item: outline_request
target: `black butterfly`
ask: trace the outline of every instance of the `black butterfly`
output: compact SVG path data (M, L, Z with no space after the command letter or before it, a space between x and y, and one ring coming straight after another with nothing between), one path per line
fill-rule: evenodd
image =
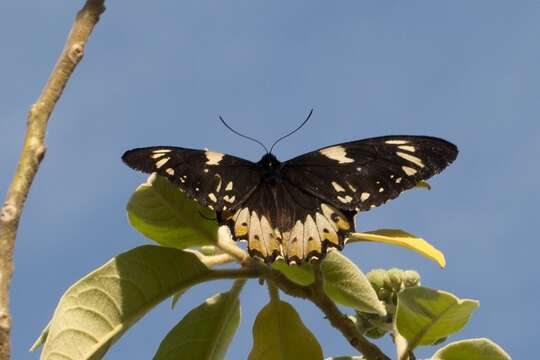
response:
M353 216L360 211L366 211L396 197L402 192L440 172L456 159L458 150L456 146L442 139L433 137L400 135L373 138L338 144L307 153L281 163L270 151L256 163L218 152L166 146L140 148L127 151L121 158L129 167L148 173L156 173L167 178L176 185L190 198L214 210L219 224L226 224L235 238L247 240L249 254L270 263L282 256L289 264L324 258L328 247L342 248L349 233L355 231Z

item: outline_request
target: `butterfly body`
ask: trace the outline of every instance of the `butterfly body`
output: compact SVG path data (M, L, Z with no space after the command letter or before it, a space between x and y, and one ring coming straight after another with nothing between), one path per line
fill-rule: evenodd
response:
M276 258L283 258L289 263L298 263L324 257L329 247L342 248L349 233L354 231L354 215L360 211L366 211L396 197L402 192L441 171L457 157L457 147L446 141L435 137L399 135L374 138L333 145L281 162L271 153L267 153L256 163L229 155L210 151L165 146L134 149L125 153L122 158L130 167L149 173L157 172L178 186L187 196L212 209L216 212L218 222L229 227L234 238L247 241L250 255L272 263Z

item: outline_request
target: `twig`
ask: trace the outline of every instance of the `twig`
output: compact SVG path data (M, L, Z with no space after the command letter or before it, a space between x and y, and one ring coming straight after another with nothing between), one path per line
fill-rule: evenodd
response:
M0 213L0 360L8 360L11 352L10 345L11 319L9 308L9 290L13 269L12 256L19 222L26 199L33 180L46 151L46 147L44 141L48 120L72 73L83 56L86 43L91 32L105 9L103 0L87 0L84 6L78 13L61 54L39 98L30 108L27 119L27 128L24 143L14 177L7 193L6 199Z

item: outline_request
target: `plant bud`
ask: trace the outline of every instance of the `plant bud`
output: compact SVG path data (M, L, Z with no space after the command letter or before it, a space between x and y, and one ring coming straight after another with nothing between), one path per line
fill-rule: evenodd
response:
M408 270L403 272L403 278L405 287L409 287L418 286L420 285L420 276L417 271L412 270Z
M371 284L373 288L377 291L381 288L384 287L385 281L386 278L387 280L387 275L385 270L383 269L374 269L367 273L367 277Z
M387 271L387 275L389 279L390 285L392 289L398 290L401 288L403 280L403 270L396 268L392 268Z

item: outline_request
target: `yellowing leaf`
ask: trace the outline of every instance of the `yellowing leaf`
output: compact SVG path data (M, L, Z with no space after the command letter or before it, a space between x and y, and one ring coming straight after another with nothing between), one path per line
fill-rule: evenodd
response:
M250 360L278 360L299 359L322 360L323 356L321 347L315 337L303 323L295 309L289 304L283 301L271 301L258 314L253 327L253 346L248 358Z
M147 237L163 245L181 249L189 247L215 244L218 226L215 220L215 213L209 209L200 205L186 197L184 193L164 178L153 174L148 178L147 182L139 186L130 199L127 205L128 217L130 224Z
M351 233L349 236L349 243L362 241L379 242L404 247L413 250L438 263L443 268L446 266L446 261L443 253L425 240L402 230L396 229L380 229L374 231L358 233Z

